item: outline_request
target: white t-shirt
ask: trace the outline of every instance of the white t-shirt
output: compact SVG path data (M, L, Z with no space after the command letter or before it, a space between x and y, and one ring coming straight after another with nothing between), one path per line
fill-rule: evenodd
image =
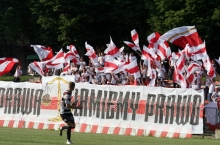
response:
M129 58L130 62L135 61L133 60L137 60L136 56L130 56Z
M17 69L14 75L14 77L20 77L22 74L22 70L19 69L18 71Z
M104 56L100 56L99 58L98 56L98 62L102 65L104 65Z
M81 69L85 68L86 64L84 61L80 61L79 64L80 65L79 70L83 70Z
M213 93L215 88L215 86L212 82L211 85L209 87L209 93Z

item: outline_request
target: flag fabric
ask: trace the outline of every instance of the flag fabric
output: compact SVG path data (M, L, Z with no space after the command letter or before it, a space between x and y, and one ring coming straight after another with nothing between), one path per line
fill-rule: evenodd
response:
M93 47L86 42L85 41L85 45L87 52L85 55L89 57L95 65L95 63L98 63L98 56L97 56L95 51Z
M105 57L104 72L107 73L111 73L112 71L113 70L118 68L119 61L115 59L110 55L106 55Z
M79 63L79 58L77 57L76 56L72 51L68 51L68 52L64 54L64 58L66 63L70 61L76 64Z
M0 58L0 76L1 76L10 72L12 69L15 63L20 63L18 59L14 58L9 58L3 57L5 58Z
M186 44L189 44L190 47L197 46L203 43L197 32L197 28L196 30L195 26L181 26L183 27L178 27L171 30L170 30L161 36L160 38L164 40L174 44L178 46L183 49L185 48Z
M64 53L62 49L60 49L60 50L52 59L52 61L53 59L52 64L65 63Z
M33 47L35 52L36 52L41 61L44 61L52 59L54 55L53 54L52 48L51 47L47 47L40 45L31 45L31 47Z
M157 56L153 50L151 49L150 49L144 45L143 47L141 59L145 60L149 57L153 60L157 58Z
M74 45L71 45L67 46L67 49L70 50L74 55L75 53L75 56L79 58L79 55L77 50L75 46Z
M165 60L167 57L169 59L171 56L171 51L169 46L167 42L161 39L158 41L157 55L161 57L160 58L161 60Z
M135 51L139 50L140 51L141 51L139 46L137 46L137 45L127 41L123 41L125 44Z
M44 67L42 63L40 62L38 62L34 61L34 62L29 64L29 65L35 72L36 70L36 74L37 72L40 76L44 76L44 72L43 69Z
M204 56L202 60L203 62L203 64L206 70L207 70L207 74L210 78L211 79L212 79L216 76L214 67L213 66L210 60L208 55L206 56Z
M139 36L135 29L134 28L131 32L131 36L133 41L136 46L139 46Z
M110 43L106 49L105 49L104 53L107 55L111 55L113 57L119 57L117 56L121 55L121 53L124 49L124 47L122 47L119 49L118 49L112 40L110 36Z
M189 72L189 74L192 74L196 71L201 71L201 66L197 63L190 63L187 69L187 72Z
M203 58L203 57L207 55L206 46L205 47L205 42L197 46L193 47L189 47L188 49L192 59L195 60L199 60Z
M131 62L127 65L126 71L131 74L134 75L135 79L142 77L141 76L138 65L136 60L135 60Z
M215 60L220 66L220 60L215 59Z
M182 73L185 71L184 68L185 64L185 60L184 53L185 52L181 51L179 59L176 61L176 69Z

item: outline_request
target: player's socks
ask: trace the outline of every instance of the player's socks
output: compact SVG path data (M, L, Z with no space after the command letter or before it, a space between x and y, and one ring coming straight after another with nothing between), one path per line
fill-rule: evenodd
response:
M67 140L70 140L71 136L71 129L73 128L69 127L67 129Z
M62 132L64 129L68 129L68 127L66 126L62 126L64 127L61 127L59 132L60 136L62 136Z

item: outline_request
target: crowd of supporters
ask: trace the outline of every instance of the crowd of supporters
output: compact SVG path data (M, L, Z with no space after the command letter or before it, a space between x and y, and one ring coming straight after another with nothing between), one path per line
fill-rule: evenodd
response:
M94 63L90 60L87 64L82 57L81 57L77 63L71 62L69 68L65 71L61 69L57 70L53 69L49 69L45 70L45 76L60 75L74 75L76 83L82 83L102 85L130 85L141 86L139 85L149 86L152 80L153 79L147 76L148 64L145 60L140 60L138 65L141 76L140 78L136 78L132 75L125 71L121 71L117 73L109 72L104 72L105 62L105 57L102 51L98 55L98 63ZM169 60L165 60L160 62L161 66L157 67L151 64L156 70L156 74L154 82L154 86L171 87L178 88L179 86L173 79L174 68L170 64ZM195 71L194 75L195 77L194 81L189 88L194 88L192 89L198 90L204 88L205 90L205 96L210 96L214 92L215 84L214 80L207 77L204 72L200 71ZM122 51L120 56L116 59L122 62L126 60L125 53ZM137 59L137 58L132 51L128 58L130 62ZM215 69L216 68L215 61L211 61ZM31 68L29 68L29 73L32 73ZM206 80L201 80L206 77ZM205 85L202 88L202 83Z

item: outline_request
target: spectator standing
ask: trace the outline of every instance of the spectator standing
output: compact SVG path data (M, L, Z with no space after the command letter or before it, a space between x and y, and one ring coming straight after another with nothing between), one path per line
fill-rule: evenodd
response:
M19 66L21 65L17 66L16 71L14 75L14 80L12 81L16 82L20 82L20 77L22 74L21 66Z

